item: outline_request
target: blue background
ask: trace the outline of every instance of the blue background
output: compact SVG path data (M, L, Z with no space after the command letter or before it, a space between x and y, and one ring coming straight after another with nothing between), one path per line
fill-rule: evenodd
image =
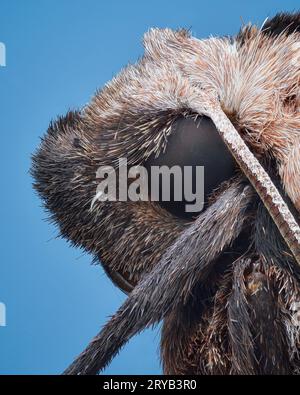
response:
M30 166L30 156L39 143L39 138L46 130L50 120L72 108L84 105L92 96L96 88L100 87L128 62L134 62L142 53L141 36L151 27L191 28L193 34L200 38L215 35L236 34L242 21L260 23L267 17L281 10L296 10L298 0L243 2L239 1L159 0L144 1L48 0L0 0L0 41L5 42L7 53L7 67L0 67L1 195L1 223L0 302L5 302L7 309L7 327L0 327L0 373L5 374L53 374L60 373L82 349L123 301L125 297L105 276L100 266L91 266L91 257L69 246L66 241L56 238L57 230L45 220L46 215L32 189L28 170ZM159 329L146 331L132 340L105 371L111 374L153 374L161 372L158 355L159 333Z

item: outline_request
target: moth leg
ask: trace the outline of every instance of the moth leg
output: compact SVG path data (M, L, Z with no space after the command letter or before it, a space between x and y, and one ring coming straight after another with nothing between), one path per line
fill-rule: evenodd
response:
M65 372L65 374L96 374L108 364L112 358L129 339L143 329L158 322L178 306L187 302L194 287L200 281L204 281L216 258L240 233L247 215L247 209L253 197L253 191L251 187L243 185L239 180L235 180L229 188L204 212L199 216L191 226L181 234L176 242L169 249L157 265L133 290L123 305L84 351Z
M234 263L233 273L232 288L227 302L228 306L227 310L228 320L228 333L229 347L231 355L231 374L255 374L255 359L253 339L251 328L250 306L247 297L247 287L245 281L244 274L246 269L251 263L251 259L241 259Z
M276 285L273 280L268 275L259 262L250 264L249 261L244 267L240 265L235 268L232 292L228 301L228 325L230 344L232 356L232 374L288 374L290 370L287 345L285 341L286 335L276 292Z
M288 346L285 341L287 337L285 331L283 318L278 304L278 299L274 285L267 275L259 271L254 271L245 277L245 284L247 295L247 299L250 311L251 327L253 334L253 345L256 358L256 370L258 374L287 374L291 373L288 351Z
M233 263L232 270L226 274L220 285L220 290L216 293L213 311L208 313L197 334L198 338L199 348L197 359L199 367L197 372L208 374L244 374L248 375L265 374L283 374L292 373L289 360L289 347L287 343L287 335L284 316L282 310L283 303L279 301L278 292L280 281L276 281L274 267L263 265L260 261L253 263L253 258L242 257ZM289 282L286 277L281 283ZM279 280L280 275L276 274Z

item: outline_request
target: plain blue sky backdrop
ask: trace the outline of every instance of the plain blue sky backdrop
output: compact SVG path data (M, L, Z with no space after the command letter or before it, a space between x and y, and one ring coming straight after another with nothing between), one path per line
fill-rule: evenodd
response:
M59 373L67 366L124 300L125 296L110 283L99 266L90 266L91 257L68 246L67 242L56 238L57 230L45 220L46 216L37 197L32 190L28 170L30 166L30 155L35 149L50 120L72 108L84 105L91 97L96 89L112 78L115 73L128 62L134 62L142 53L141 36L151 27L191 28L193 34L199 37L234 34L238 31L242 20L262 23L265 18L281 10L296 10L299 2L295 0L242 1L158 0L145 1L57 0L0 0L0 41L5 42L7 53L7 68L0 67L1 193L1 223L0 300L7 305L7 328L0 327L0 373L7 374ZM147 331L132 340L105 371L111 374L161 373L158 355L159 333L157 329Z

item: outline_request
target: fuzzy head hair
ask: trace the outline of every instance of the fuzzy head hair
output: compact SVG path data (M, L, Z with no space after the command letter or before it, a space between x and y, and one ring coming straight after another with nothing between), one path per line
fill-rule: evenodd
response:
M193 219L178 215L158 202L144 201L93 202L98 184L96 173L100 165L116 166L118 158L126 158L131 165L147 164L165 157L177 128L185 141L185 122L197 122L197 118L210 117L218 129L217 120L206 104L206 94L217 98L220 111L227 117L249 149L275 183L284 201L293 213L296 223L299 219L300 199L300 13L278 15L259 28L249 24L235 37L196 39L185 30L151 29L144 37L145 54L137 64L128 66L92 98L91 102L80 111L71 112L51 124L33 160L35 186L63 237L94 255L114 282L130 295L126 302L91 344L68 369L67 373L98 373L129 338L145 327L163 320L162 341L162 358L165 373L235 373L299 373L299 323L294 321L300 309L299 266L292 245L286 242L287 231L280 231L280 222L261 199L263 186L253 189L243 169L234 161L234 169L217 182L207 200L205 210ZM186 149L184 144L175 145L175 153ZM216 165L222 166L222 157L214 157ZM224 149L221 155L231 158L230 150Z

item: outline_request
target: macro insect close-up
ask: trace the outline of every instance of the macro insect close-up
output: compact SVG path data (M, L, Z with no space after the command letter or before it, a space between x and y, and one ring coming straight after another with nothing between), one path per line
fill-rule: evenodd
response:
M151 29L144 35L144 54L138 62L128 66L96 93L89 103L80 110L70 111L52 122L33 156L32 171L35 188L61 235L94 256L115 285L128 294L127 299L81 354L65 370L64 374L99 374L132 336L162 321L160 353L164 374L300 374L300 230L299 226L300 190L300 12L278 14L269 18L260 26L245 23L235 36L195 38L189 30ZM118 169L119 158L126 158L128 166L142 166L150 170L153 166L204 167L204 206L197 212L187 212L184 201L140 199L136 201L116 199L112 201L97 199L97 169L102 166Z

